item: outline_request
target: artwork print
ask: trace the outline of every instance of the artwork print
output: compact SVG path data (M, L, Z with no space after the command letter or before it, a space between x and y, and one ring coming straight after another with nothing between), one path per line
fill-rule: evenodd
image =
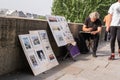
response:
M32 61L33 66L37 66L38 64L36 60L34 55L31 55L30 57L31 63Z
M56 35L56 36L59 42L60 41L61 43L61 41L65 41L64 40L62 35Z
M60 31L60 30L59 26L52 26L52 29L55 31Z
M37 36L32 36L31 38L33 42L34 45L36 45L40 44L40 42Z
M55 59L54 54L50 54L49 57L50 60L54 60Z
M47 39L47 34L45 33L39 33L41 37L42 40Z
M45 56L44 52L41 50L37 51L36 51L38 56L41 62L42 61L46 59Z
M23 37L25 38L22 38L24 44L26 48L27 49L31 49L30 41L29 41L28 37Z
M49 45L45 45L46 50L51 50L51 46Z

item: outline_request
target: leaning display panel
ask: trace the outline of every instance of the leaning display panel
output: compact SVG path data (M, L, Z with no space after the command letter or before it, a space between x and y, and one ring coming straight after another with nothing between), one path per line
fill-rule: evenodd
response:
M59 47L64 46L70 43L74 42L74 39L72 35L66 20L64 17L60 16L46 15L47 20L49 24L49 26L53 35L56 42L58 46Z
M37 75L47 70L46 69L44 66L46 65L42 65L39 61L39 59L36 54L38 53L35 52L30 39L30 35L29 34L25 34L23 35L19 35L20 42L24 51L25 55L30 66L34 75Z
M51 69L53 67L53 64L51 63L50 62L48 58L48 56L45 50L44 49L42 42L38 34L26 34L22 35L19 35L19 38L23 49L26 57L31 68L33 73L35 76L41 73L46 71L47 70ZM55 54L51 52L52 56L53 54L54 59L56 59L54 55ZM56 64L54 66L57 65L58 65L58 63L56 60Z

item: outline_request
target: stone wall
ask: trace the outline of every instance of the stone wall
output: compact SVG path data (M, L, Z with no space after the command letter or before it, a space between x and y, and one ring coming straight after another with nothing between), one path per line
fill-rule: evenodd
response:
M4 17L0 17L0 63L1 61L0 66L0 75L1 75L11 72L18 70L24 69L25 70L29 69L29 66L26 59L20 43L18 37L19 34L28 34L29 32L29 30L47 30L48 35L50 40L51 45L56 56L58 58L64 55L65 53L65 48L63 47L58 48L56 43L55 42L49 27L47 21L37 20L28 19L16 18ZM74 37L76 37L78 33L81 28L82 25L81 24L69 23L69 24L71 31L72 32Z

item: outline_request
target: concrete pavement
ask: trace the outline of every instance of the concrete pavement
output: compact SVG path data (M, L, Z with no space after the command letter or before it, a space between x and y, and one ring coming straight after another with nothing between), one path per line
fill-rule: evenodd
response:
M77 61L75 62L70 59L67 59L63 61L58 62L60 63L60 64L54 68L45 72L46 73L43 73L37 76L33 76L32 72L27 73L25 72L21 72L5 75L0 77L0 80L120 80L120 57L118 57L117 50L117 44L116 47L116 60L111 61L109 60L108 59L108 58L110 54L110 46L109 42L102 42L104 43L100 43L97 53L98 57L97 58L93 58L90 53L88 54L80 54L77 58L76 56Z

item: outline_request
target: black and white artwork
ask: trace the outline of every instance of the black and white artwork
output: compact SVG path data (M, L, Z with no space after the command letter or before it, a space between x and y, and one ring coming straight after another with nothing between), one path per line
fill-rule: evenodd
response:
M44 50L38 50L40 51L36 51L38 56L41 61L45 60L46 58L45 59L45 55L43 51Z

